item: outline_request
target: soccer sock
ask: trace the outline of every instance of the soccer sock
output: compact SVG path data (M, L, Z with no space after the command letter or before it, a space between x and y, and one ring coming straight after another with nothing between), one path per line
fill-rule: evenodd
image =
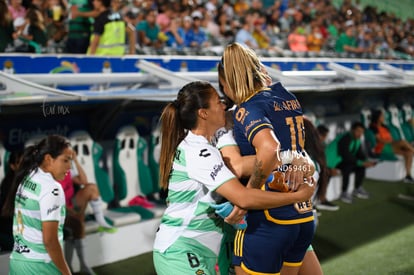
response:
M84 273L91 275L95 275L95 272L86 264L84 252L84 244L83 239L75 239L74 242L76 251L79 259L81 272Z
M91 200L90 203L91 207L92 207L95 218L99 225L106 228L112 228L112 226L106 222L103 212L102 206L102 202L101 198L99 198L95 200Z
M71 239L67 240L65 240L64 247L64 252L66 261L71 271L73 270L72 267L72 263L74 248L74 241Z

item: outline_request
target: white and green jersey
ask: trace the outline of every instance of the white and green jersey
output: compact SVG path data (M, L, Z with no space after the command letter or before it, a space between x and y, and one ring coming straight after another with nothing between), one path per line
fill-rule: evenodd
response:
M232 129L226 129L224 126L216 131L214 138L212 142L213 145L220 150L221 149L224 147L229 146L237 146L237 144L234 138Z
M11 258L17 260L50 262L51 259L43 243L42 230L42 222L47 221L59 221L58 234L58 238L62 246L63 238L63 227L65 216L65 199L63 190L60 184L54 180L51 174L44 172L39 168L34 172L19 185L16 195L15 204L15 211L13 225L13 233L15 242Z
M194 135L190 130L186 137L179 145L176 151L169 183L167 200L168 206L161 220L161 223L154 242L154 249L162 253L172 245L180 236L193 239L197 241L217 255L219 250L222 236L222 226L223 220L215 215L214 209L210 207L210 203L214 203L213 194L216 189L224 183L235 177L231 171L226 167L219 151L213 146L202 136Z

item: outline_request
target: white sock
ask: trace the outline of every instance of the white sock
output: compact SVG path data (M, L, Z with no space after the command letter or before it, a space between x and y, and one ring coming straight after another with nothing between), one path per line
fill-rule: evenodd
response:
M96 275L94 271L88 266L85 260L84 239L75 239L74 242L74 244L76 251L77 252L80 264L81 272L90 275Z
M69 267L71 271L73 270L72 267L72 263L74 248L74 240L72 239L67 239L69 240L65 240L64 245L64 252L65 258Z
M98 199L90 201L90 204L93 210L95 218L99 225L106 228L112 228L112 226L106 222L103 212L102 206L102 202L101 198L98 198Z

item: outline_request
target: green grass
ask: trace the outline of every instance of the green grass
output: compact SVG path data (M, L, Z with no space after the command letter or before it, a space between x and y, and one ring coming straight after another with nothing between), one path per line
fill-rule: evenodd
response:
M339 211L332 212L324 210L319 218L319 222L313 243L316 252L321 262L325 275L342 275L355 274L368 275L414 275L414 201L401 200L397 197L399 193L414 194L414 184L395 183L366 180L363 185L372 196L369 200L356 199L352 205L336 202L341 207ZM151 253L142 255L104 266L94 268L98 275L126 274L155 275Z

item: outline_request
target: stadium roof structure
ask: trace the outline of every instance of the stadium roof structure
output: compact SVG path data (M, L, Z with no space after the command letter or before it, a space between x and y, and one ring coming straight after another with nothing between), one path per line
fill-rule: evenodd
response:
M120 58L76 56L18 56L7 55L0 55L0 64L4 64L0 74L0 105L21 105L42 102L76 102L122 100L122 99L148 101L170 101L174 99L179 89L186 83L196 80L204 80L209 81L217 87L217 65L220 57L192 56L128 56ZM344 59L268 58L263 58L262 61L273 81L279 81L292 92L300 93L309 92L327 92L341 90L362 90L407 88L414 87L414 62L400 61Z

